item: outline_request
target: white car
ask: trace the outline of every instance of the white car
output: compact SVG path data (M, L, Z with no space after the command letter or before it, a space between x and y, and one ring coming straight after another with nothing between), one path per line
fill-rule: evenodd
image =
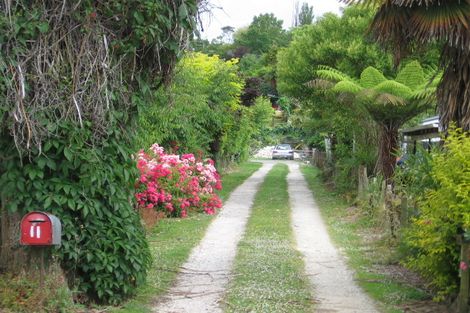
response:
M289 144L280 144L276 146L275 147L272 152L272 159L288 159L293 160L294 158L294 152L292 148Z

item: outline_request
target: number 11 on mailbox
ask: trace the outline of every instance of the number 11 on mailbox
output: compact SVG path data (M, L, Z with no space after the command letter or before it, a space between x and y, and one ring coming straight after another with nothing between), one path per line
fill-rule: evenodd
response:
M25 245L35 245L39 246L60 245L61 241L61 224L59 219L55 216L51 214L42 212L32 212L27 214L22 218L20 228L20 244Z

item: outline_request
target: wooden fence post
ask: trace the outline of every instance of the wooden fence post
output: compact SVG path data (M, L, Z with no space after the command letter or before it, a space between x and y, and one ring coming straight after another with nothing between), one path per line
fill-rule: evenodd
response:
M367 171L367 167L363 165L360 165L358 169L358 193L359 195L363 195L363 193L365 193L368 187L368 180Z
M408 196L407 198L406 194L402 194L400 200L401 198L400 207L400 222L401 226L405 226L408 225L409 220Z
M464 239L463 235L459 235L457 239L461 246L461 259L459 269L460 267L460 287L458 303L458 313L468 313L468 304L470 280L469 271L469 262L470 242Z

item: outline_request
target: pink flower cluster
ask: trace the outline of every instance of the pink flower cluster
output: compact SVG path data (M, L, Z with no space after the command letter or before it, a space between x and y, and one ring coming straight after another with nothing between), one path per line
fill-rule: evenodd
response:
M214 166L214 162L210 159L203 161L196 160L193 154L186 154L181 156L172 154L166 154L163 148L156 144L153 144L148 154L142 150L138 154L137 166L140 172L140 177L136 184L136 197L139 208L154 209L165 212L167 216L180 217L186 217L189 211L204 212L208 214L215 214L217 209L221 208L222 204L220 199L215 193L215 189L221 189L221 182L220 177Z

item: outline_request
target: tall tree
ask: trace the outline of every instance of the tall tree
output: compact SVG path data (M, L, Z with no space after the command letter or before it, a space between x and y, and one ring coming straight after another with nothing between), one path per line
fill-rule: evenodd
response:
M314 16L313 11L313 6L309 6L308 3L303 3L297 17L296 18L296 22L297 22L295 26L299 26L308 25L313 23Z
M372 6L378 5L378 10L370 26L371 31L376 41L390 48L394 53L397 63L416 46L420 46L438 41L442 43L441 58L441 66L444 70L442 80L437 90L438 108L442 125L447 128L451 121L455 121L457 125L470 131L470 2L461 0L448 0L444 1L434 0L342 0L347 3L360 3Z
M271 13L269 14L262 14L258 16L255 16L252 22L246 30L242 32L237 32L234 39L236 45L240 46L244 46L250 49L251 52L259 54L267 52L274 46L283 46L287 44L288 38L288 33L282 28L283 21L278 19Z
M228 25L221 28L222 32L222 34L216 39L222 43L232 43L233 41L233 34L235 30L236 29L232 26L230 26Z

